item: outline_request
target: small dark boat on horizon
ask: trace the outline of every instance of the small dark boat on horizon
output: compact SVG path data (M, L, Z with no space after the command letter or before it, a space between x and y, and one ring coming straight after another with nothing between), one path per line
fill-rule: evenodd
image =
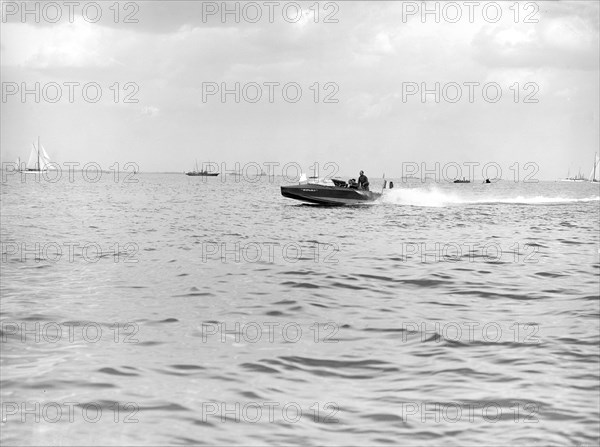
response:
M204 169L200 170L198 170L197 160L196 162L196 169L193 171L185 172L185 175L190 176L196 176L215 177L219 175L219 173L217 172L210 172Z
M458 179L454 180L453 184L454 183L456 184L459 183L471 183L469 179L468 181L464 176L462 180Z
M214 177L219 175L219 173L213 173L206 171L192 171L184 173L188 176L207 176Z

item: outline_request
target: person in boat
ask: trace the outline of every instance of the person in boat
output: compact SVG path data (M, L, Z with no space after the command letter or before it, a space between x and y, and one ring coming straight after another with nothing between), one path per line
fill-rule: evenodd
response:
M368 179L366 175L364 175L364 171L361 170L360 173L358 181L358 189L369 190L369 183Z
M355 179L349 179L348 184L348 188L358 189L356 188L358 188L358 184L357 184Z

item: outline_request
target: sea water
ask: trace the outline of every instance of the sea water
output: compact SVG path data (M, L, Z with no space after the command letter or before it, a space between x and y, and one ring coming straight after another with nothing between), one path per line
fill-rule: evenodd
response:
M95 183L64 179L56 183L13 175L2 184L1 379L1 439L4 444L121 445L150 444L370 445L595 444L599 441L599 184L557 182L470 184L425 183L394 180L395 186L373 205L340 208L303 205L280 195L281 178L192 178L179 174L137 174L131 184L108 174ZM372 188L378 190L383 182L372 178Z

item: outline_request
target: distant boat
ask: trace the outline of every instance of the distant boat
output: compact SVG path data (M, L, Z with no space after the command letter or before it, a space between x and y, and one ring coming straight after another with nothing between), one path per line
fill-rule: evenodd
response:
M51 162L52 163L48 154L40 142L39 136L37 140L37 146L35 140L32 144L32 149L27 163L24 170L21 169L20 158L18 160L18 170L25 173L38 173L56 169L56 166L50 166Z
M595 157L595 159L593 167L591 173L590 171L589 181L592 182L600 182L600 157L596 152Z
M453 184L454 183L470 183L470 180L467 180L464 176L462 180L458 179L454 180Z
M202 176L215 177L219 175L219 173L215 173L209 172L203 169L204 170L198 170L197 160L196 162L195 169L194 171L191 171L184 173L188 176Z
M256 174L248 174L250 178L251 177L256 177L267 176L267 175L262 169L261 172ZM244 175L243 173L238 171L239 172L228 172L227 175L239 176L243 176Z
M580 170L578 174L578 175L571 177L570 174L570 170L568 170L567 177L562 179L560 179L560 181L577 182L582 182L586 180Z

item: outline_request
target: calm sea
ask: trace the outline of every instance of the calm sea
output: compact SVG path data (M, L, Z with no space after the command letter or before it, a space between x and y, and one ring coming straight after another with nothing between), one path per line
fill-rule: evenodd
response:
M596 445L599 440L599 245L599 184L562 182L471 184L396 183L378 204L337 209L304 205L280 196L281 179L190 178L180 174L138 174L132 184L107 174L96 183L64 179L55 184L12 176L2 184L1 379L1 443L28 445L216 445L384 445ZM371 179L376 190L382 180Z

